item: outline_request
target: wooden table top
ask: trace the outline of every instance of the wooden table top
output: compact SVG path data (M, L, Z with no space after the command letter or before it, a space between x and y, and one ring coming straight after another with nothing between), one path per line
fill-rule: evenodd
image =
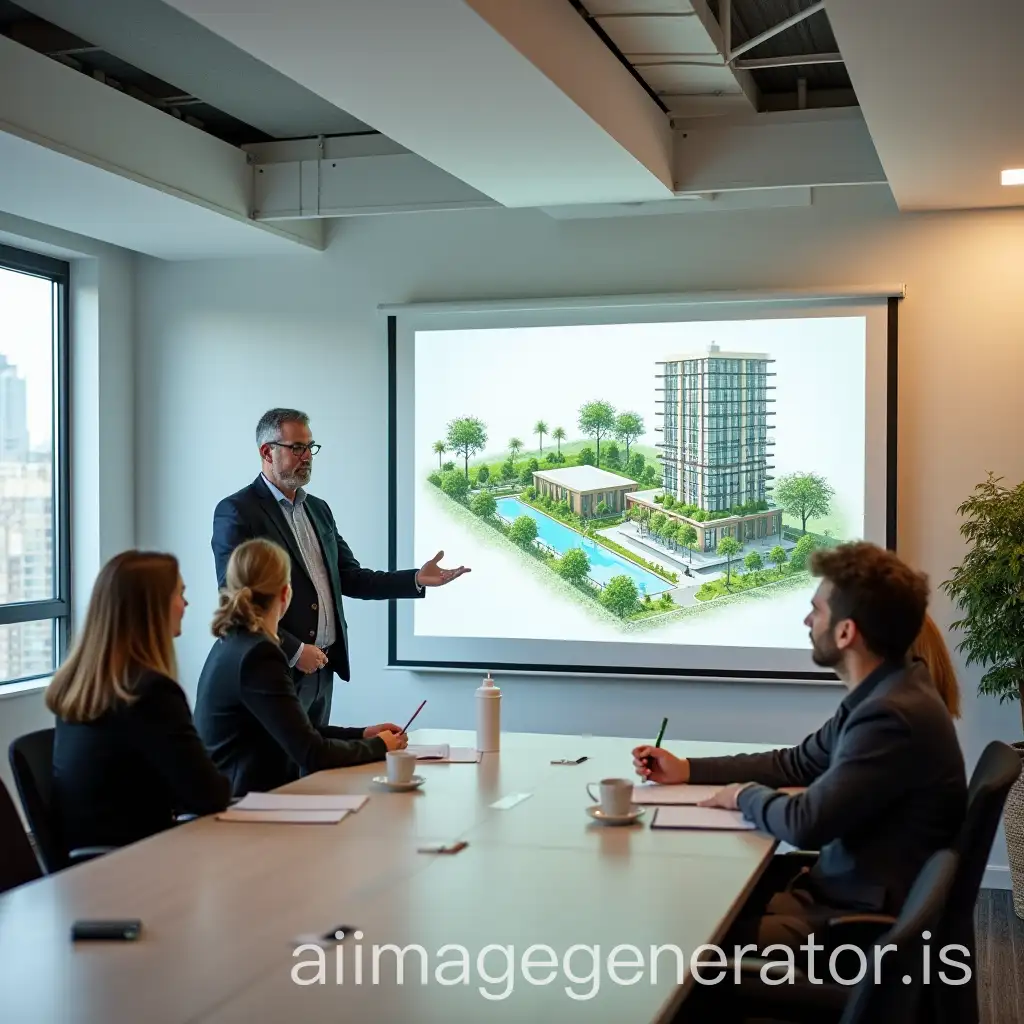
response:
M719 939L775 849L775 840L761 833L651 830L649 810L639 824L617 828L588 818L586 784L610 776L631 778L631 739L505 733L499 754L484 754L479 764L418 764L424 787L395 794L372 783L383 763L318 773L284 788L287 792L369 794L367 805L335 826L228 823L209 816L0 896L0 996L4 1020L34 1024L159 1024L366 1020L387 1024L404 1019L451 1024L489 1020L663 1022L683 998L674 950L662 951L652 971L652 946L675 946L686 964L695 947ZM324 932L341 923L363 932L324 954L326 983L302 985L293 981L293 966L316 961L312 949L295 954L298 935ZM143 935L136 943L70 943L69 926L82 918L142 918ZM695 757L758 749L749 745L669 741L666 747ZM418 730L412 742L473 746L472 732ZM417 853L424 843L459 839L470 844L455 856ZM374 945L407 948L402 983L398 984L396 951L381 950L373 982ZM502 796L531 794L509 810L491 807ZM590 759L578 766L551 765L553 759L585 755ZM315 977L315 967L301 967L299 978Z

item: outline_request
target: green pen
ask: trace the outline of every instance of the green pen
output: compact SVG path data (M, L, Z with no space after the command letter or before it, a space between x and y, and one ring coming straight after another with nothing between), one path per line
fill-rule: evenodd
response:
M654 745L656 748L660 747L667 727L667 716L662 721L658 736ZM652 770L652 759L649 757L645 759L648 770Z

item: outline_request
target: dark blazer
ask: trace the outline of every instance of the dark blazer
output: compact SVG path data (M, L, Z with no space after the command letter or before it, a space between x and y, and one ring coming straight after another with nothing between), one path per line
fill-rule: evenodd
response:
M219 586L223 588L231 552L243 541L259 537L270 539L284 546L291 556L293 600L279 627L280 645L291 662L301 643L314 643L318 623L317 592L305 566L293 533L261 474L248 486L219 502L214 513L212 543ZM327 502L307 493L305 507L319 540L333 595L337 638L328 653L329 667L346 682L351 676L346 622L342 597L381 600L421 597L415 580L416 570L389 572L371 570L361 567L339 532Z
M315 729L298 699L291 671L280 647L264 635L237 630L214 642L199 680L196 705L196 726L216 766L229 777L233 796L241 796L250 791L268 791L298 778L301 774L381 760L386 756L386 745L380 737L364 741L361 729L326 726Z
M905 666L883 665L846 696L834 717L797 747L762 753L720 758L696 758L689 761L691 783L756 782L739 793L738 808L759 828L799 848L821 850L807 883L818 902L832 907L898 914L916 876L932 853L951 845L965 817L967 788L964 761L952 721L922 662L914 661ZM776 792L778 787L807 787L803 793L791 796Z
M88 724L56 721L53 770L54 809L61 840L68 849L97 845L125 845L173 826L175 815L186 813L202 815L220 811L228 805L230 794L228 779L217 771L196 732L185 694L176 682L152 671L141 676L133 689L137 698L132 704L121 704Z

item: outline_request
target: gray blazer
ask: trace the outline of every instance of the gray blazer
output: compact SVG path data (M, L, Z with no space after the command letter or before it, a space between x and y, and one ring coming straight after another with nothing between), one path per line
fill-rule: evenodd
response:
M965 817L967 787L964 760L951 719L922 662L914 661L904 665L883 665L844 698L834 717L797 747L762 753L718 758L690 759L691 783L755 782L740 793L738 802L741 812L760 829L799 848L820 850L820 856L805 882L817 901L831 907L898 914L918 872L932 853L951 844ZM788 795L777 792L777 787L807 787L802 794Z

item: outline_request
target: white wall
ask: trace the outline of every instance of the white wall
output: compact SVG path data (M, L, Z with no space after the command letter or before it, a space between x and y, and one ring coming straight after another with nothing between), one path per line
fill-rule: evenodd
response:
M137 520L139 542L179 554L193 604L180 648L183 682L193 689L211 640L207 626L216 595L210 533L213 504L259 472L252 434L258 415L273 404L307 409L322 449L313 488L331 503L342 531L364 564L381 568L386 562L387 361L384 326L375 309L381 302L892 283L907 283L900 321L899 540L902 553L940 583L963 553L955 508L990 468L1017 482L1024 476L1024 294L1018 275L1024 246L1024 211L897 217L884 188L819 190L812 208L561 223L534 211L484 211L354 219L338 223L328 252L321 257L168 264L143 259L138 267ZM652 737L662 715L669 715L669 738L795 742L831 714L841 694L832 688L514 678L503 680L506 729ZM354 724L401 717L428 697L423 725L469 727L476 678L386 672L386 606L349 602L355 681L336 687L334 720ZM960 734L971 765L988 740L1021 738L1019 709L974 697L978 673L963 675L968 697ZM939 597L936 618L948 624L951 610ZM999 847L992 863L1006 866L1005 850Z
M0 213L0 242L71 261L70 306L71 420L72 592L73 620L82 618L96 572L107 558L134 543L134 266L132 254L77 235ZM52 717L43 704L43 685L0 687L0 777L11 788L7 754L9 743L19 735L52 725Z

